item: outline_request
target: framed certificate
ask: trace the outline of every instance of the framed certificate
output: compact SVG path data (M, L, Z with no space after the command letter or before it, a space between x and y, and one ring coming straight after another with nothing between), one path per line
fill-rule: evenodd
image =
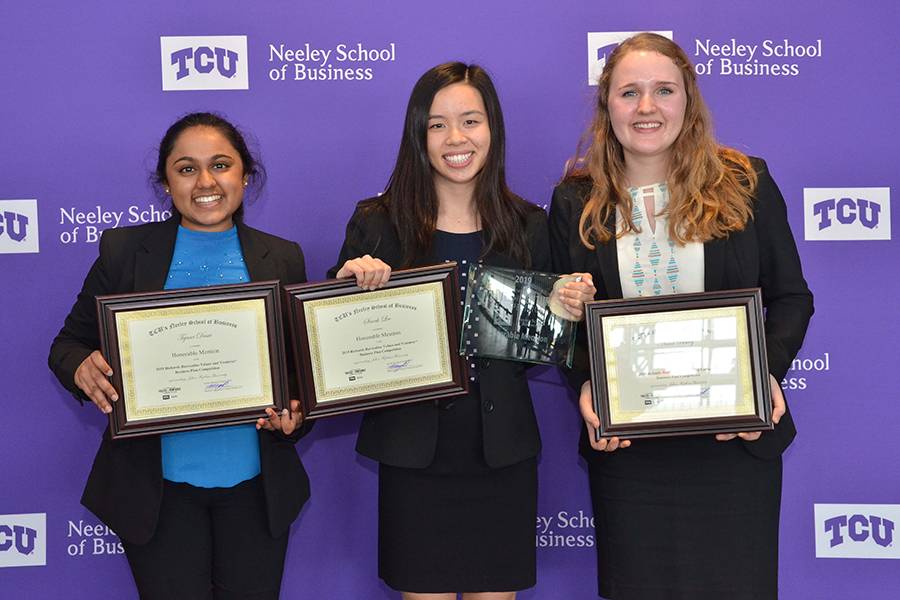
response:
M298 376L305 417L309 419L338 414L464 394L468 391L465 359L459 355L460 293L455 263L394 272L384 288L374 291L363 291L352 278L284 287L291 341L290 349Z
M772 429L770 388L766 355L761 292L757 288L751 289L592 302L585 304L594 407L601 423L596 439L616 436L628 438L706 433L721 433Z
M277 281L97 297L102 352L113 370L112 384L120 394L109 416L112 439L253 422L264 415L267 406L279 410L287 406L287 386L279 286Z

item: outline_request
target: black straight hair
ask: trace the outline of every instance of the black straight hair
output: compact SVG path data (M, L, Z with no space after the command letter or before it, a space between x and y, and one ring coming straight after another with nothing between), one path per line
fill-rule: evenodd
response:
M159 144L156 168L151 177L151 183L156 190L158 196L167 197L162 191L168 183L166 176L166 163L180 135L187 130L194 127L209 127L218 131L237 151L242 163L243 174L247 182L245 197L255 198L266 182L266 171L259 158L250 151L244 136L238 128L221 115L211 112L196 112L184 115L169 127ZM232 217L240 220L243 216L243 202ZM174 215L179 213L173 204L171 208Z
M404 266L409 266L417 257L430 255L438 211L438 203L426 141L429 114L435 95L443 88L458 83L467 83L479 92L485 106L490 134L490 147L485 164L477 176L474 194L476 207L482 226L483 256L493 251L507 254L530 267L530 258L524 233L526 216L530 210L541 210L513 194L508 187L505 176L505 130L498 94L487 72L478 65L459 62L449 62L433 67L421 76L412 90L407 107L404 128L396 162L384 194L377 199L375 206L388 211L392 222L398 233L404 252Z

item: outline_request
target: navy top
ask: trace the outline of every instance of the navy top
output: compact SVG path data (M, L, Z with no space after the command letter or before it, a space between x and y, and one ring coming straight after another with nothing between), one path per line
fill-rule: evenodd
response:
M434 461L426 470L444 473L475 473L490 470L484 459L483 449L481 411L481 399L474 362L469 358L469 393L464 396L457 396L438 401L439 410L438 438ZM465 298L469 265L479 263L482 249L482 236L480 231L461 234L437 230L433 238L432 255L434 263L456 261L459 269L461 298Z

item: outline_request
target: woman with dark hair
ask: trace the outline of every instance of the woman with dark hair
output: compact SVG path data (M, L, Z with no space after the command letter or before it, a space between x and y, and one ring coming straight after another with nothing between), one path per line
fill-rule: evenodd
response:
M81 501L120 537L142 599L198 598L278 598L290 526L309 495L309 481L293 445L305 432L296 399L280 415L268 408L269 417L256 423L111 441L106 430ZM113 371L100 353L95 297L100 295L278 279L287 284L306 281L304 258L298 245L246 226L241 219L245 188L260 189L265 171L248 149L241 132L222 117L209 113L192 113L172 124L161 141L154 181L171 199L173 216L166 221L104 231L100 243L100 254L50 351L49 365L61 383L81 402L89 401L107 415L119 396L108 380Z
M593 440L591 432L601 424L592 406L589 376L582 347L581 366L569 372L570 383L580 392L580 409L585 422L580 447L587 464L595 519L600 595L615 600L727 598L757 600L777 598L778 530L782 474L781 456L796 431L779 385L801 345L814 307L787 219L784 201L764 162L718 144L689 59L681 48L665 37L645 32L626 40L610 55L600 78L589 147L554 192L549 222L555 269L591 271L602 299L760 287L766 310L765 327L775 426L773 431L636 440Z
M379 462L379 575L390 587L402 591L404 599L455 599L459 591L469 600L510 599L535 583L534 524L536 520L538 432L523 364L492 359L471 361L470 393L466 396L368 412L363 419L356 451ZM545 212L510 192L504 177L505 133L498 96L488 74L478 66L454 62L431 68L416 82L409 100L398 157L386 190L381 196L361 202L348 223L345 241L331 276L355 277L360 288L375 289L388 281L392 267L413 267L453 260L459 263L463 282L470 263L477 262L504 267L546 270L550 267ZM593 292L589 279L566 289L566 303L576 317Z

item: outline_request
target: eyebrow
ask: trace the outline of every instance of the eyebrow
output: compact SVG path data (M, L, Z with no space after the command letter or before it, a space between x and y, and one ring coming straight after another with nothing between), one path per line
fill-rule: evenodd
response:
M459 115L465 117L463 116L478 115L485 116L485 113L479 110L472 110L464 112ZM443 115L433 114L428 116L428 120L435 119L448 118Z
M211 157L212 162L223 158L233 160L234 158L227 154L218 154ZM182 161L192 161L197 160L193 157L187 156L183 156L173 161L173 165L178 163Z
M672 81L657 81L655 82L651 82L652 84L657 86L662 85L681 87L679 83ZM638 84L638 82L630 82L623 84L616 89L622 89L628 87L633 86Z

